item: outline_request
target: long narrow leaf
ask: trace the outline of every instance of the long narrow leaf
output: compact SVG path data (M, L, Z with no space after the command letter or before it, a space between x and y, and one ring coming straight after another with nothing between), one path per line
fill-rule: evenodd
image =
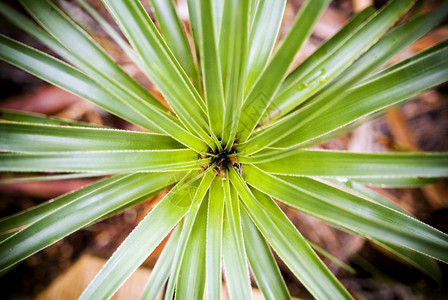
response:
M180 181L136 227L120 246L104 266L80 297L80 299L101 299L110 298L126 280L139 266L187 212L190 206L192 198L197 187L197 181L192 182L188 181L190 175L186 175L184 179Z
M148 105L141 103L145 108L143 111L152 110L148 115L143 115L141 111L138 112L126 105L123 99L117 98L102 88L94 81L83 73L72 67L54 58L27 46L0 35L0 58L37 76L68 91L86 99L107 110L114 114L143 127L153 131L168 133L182 143L198 152L206 151L207 145L198 138L187 131L173 118L159 110ZM163 123L163 130L158 126Z
M0 251L2 255L0 258L0 271L13 265L34 253L50 245L69 234L87 225L117 208L133 200L159 191L172 182L173 175L169 174L162 175L158 174L135 174L116 178L107 181L108 184L99 187L97 184L95 190L87 189L76 195L75 199L69 196L61 201L66 205L57 206L53 206L46 212L53 211L48 214L41 212L42 218L0 243Z
M230 184L229 180L224 181L225 207L225 218L223 234L223 251L224 269L226 276L226 281L229 293L230 299L252 299L248 265L245 250L240 213L240 203L235 189Z
M245 241L246 251L250 264L253 273L257 283L263 294L266 299L276 300L285 299L290 299L289 293L278 266L268 245L261 234L258 230L255 225L246 212L242 209L241 214L242 214L243 230Z
M301 177L273 176L255 167L246 165L245 170L245 179L252 186L264 192L293 207L325 221L333 225L379 241L412 249L445 262L448 262L448 235L441 232L405 214L346 192L309 178Z
M209 187L214 178L214 174L209 173L203 177L199 186L195 194L190 208L183 221L183 226L175 254L171 263L170 277L167 286L165 293L165 299L173 299L176 284L182 284L184 289L188 284L189 276L178 278L183 264L183 259L186 252L191 250L189 245L190 237L193 233L193 227L199 225L195 225L197 215ZM198 243L196 239L193 243ZM186 259L195 259L190 257ZM203 249L205 252L205 244ZM190 251L188 255L192 254ZM185 268L188 268L186 264Z
M211 160L198 160L198 155L192 150L184 150L161 150L147 151L143 150L121 151L56 152L52 153L26 154L6 154L0 155L0 171L6 171L23 172L27 171L42 172L97 172L103 174L107 173L111 174L122 172L173 171L191 169L201 169L200 164Z
M180 149L184 146L167 135L153 134L140 132L106 129L90 128L65 127L49 125L19 124L0 121L0 151L27 152L33 153L39 152L58 151L96 151L119 150L147 150Z
M128 0L124 1L116 1L104 0L105 3L110 11L117 21L123 31L139 54L143 63L145 72L151 80L155 83L186 127L191 131L195 133L203 139L211 148L215 148L215 140L207 133L208 127L203 101L177 60L176 60L153 23L144 9L140 2Z
M446 81L448 77L448 46L406 66L379 78L356 87L324 103L317 102L284 118L263 130L244 145L239 145L239 149L247 155L270 145L277 147L287 147L305 142L319 137L340 127L356 120L366 115L373 113L404 100L424 90ZM325 118L325 122L321 122L318 118Z
M321 101L325 102L337 96L349 88L355 83L390 60L397 53L426 34L436 26L446 17L448 10L448 4L433 13L429 13L422 15L416 17L394 29L381 38L374 46L365 53L347 69L336 78L323 90L312 99L312 101Z
M99 127L92 124L83 122L79 122L61 118L44 115L45 114L27 112L5 109L0 109L0 120L10 121L14 122L25 123L37 124L58 125L70 126L81 127Z
M210 187L208 206L206 246L206 272L207 296L211 299L221 300L222 273L221 266L222 268L222 235L223 227L224 205L224 196L223 181L218 177L215 178Z
M223 79L225 90L225 107L224 126L222 134L225 150L229 152L233 145L238 127L238 121L242 112L241 108L243 103L245 80L246 66L247 64L249 29L250 5L251 1L243 1L231 0L225 2L224 9L222 29L220 44L222 61L226 62L223 66Z
M197 90L201 91L202 87L201 86L200 75L195 65L192 52L188 40L176 11L175 5L173 0L150 0L154 9L155 15L161 31L168 46L188 76L193 82Z
M224 110L224 94L221 73L221 67L218 52L218 38L214 26L215 24L213 19L214 15L212 12L212 0L204 0L196 1L190 0L188 4L190 8L194 7L194 11L198 14L196 22L191 24L194 26L193 34L199 35L195 38L198 44L199 55L201 63L204 91L209 121L211 129L218 138L221 138L223 126Z
M197 213L196 219L190 233L180 268L179 277L177 277L177 286L175 299L183 299L187 300L192 299L203 299L206 277L205 265L206 241L206 229L207 207L207 201L203 201ZM164 297L167 299L173 299L171 298Z
M71 55L75 56L78 62L83 65L77 65L90 75L96 80L107 79L101 82L110 82L109 87L113 88L117 91L122 90L129 94L135 95L141 99L143 99L152 105L166 112L166 108L158 101L134 79L131 77L120 67L84 32L77 26L55 5L49 1L46 0L42 1L21 1L21 3L28 12L50 33L63 45L70 50ZM91 61L95 62L94 66Z
M303 237L275 203L268 197L260 193L254 195L240 176L232 169L230 173L230 180L237 190L243 202L248 213L263 235L280 257L313 295L318 299L351 299L350 295L342 286L314 252Z
M448 153L357 153L341 151L329 151L311 150L293 149L291 150L278 150L272 151L266 154L256 155L246 158L241 157L239 161L243 163L253 163L258 167L272 174L278 174L298 176L341 177L381 177L385 178L390 177L439 177L448 176Z
M260 74L262 74L273 49L280 27L286 4L286 0L261 0L256 7L256 11L254 11L254 19L250 26L249 50L246 73L245 94L246 95L258 78Z
M307 1L300 11L291 29L272 59L249 93L243 106L244 113L239 120L238 135L240 142L246 141L271 101L273 96L280 86L281 82L286 76L288 70L296 54L311 33L313 26L323 11L329 3L329 0L315 0L311 1Z
M375 43L382 34L391 26L396 22L400 15L407 11L414 1L412 0L396 0L391 2L375 15L369 19L369 21L347 40L342 43L336 51L335 51L308 73L297 81L290 84L290 86L277 95L272 104L276 110L281 112L281 114L286 114L303 102L318 91L345 69L366 50Z
M173 260L177 246L180 234L182 227L180 223L174 230L159 257L151 273L149 280L144 289L141 299L152 300L157 298L166 282L169 276L171 268L171 264Z

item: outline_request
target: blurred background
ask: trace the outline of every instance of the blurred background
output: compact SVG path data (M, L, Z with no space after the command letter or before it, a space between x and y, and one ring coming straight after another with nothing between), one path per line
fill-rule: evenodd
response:
M164 194L163 193L115 216L78 231L27 259L8 272L0 275L1 299L71 299L76 297L130 232ZM318 220L283 206L285 212L305 237L349 265L349 270L323 256L324 261L352 294L358 299L448 299L448 269L445 264L439 264L444 274L444 284L439 286L423 273L399 261L372 243L330 227ZM448 151L448 85L445 84L420 95L400 108L393 108L377 120L367 122L353 131L319 146L320 148L368 152L385 151ZM52 86L4 62L0 62L0 108L15 109L124 129L141 130L108 113L84 100ZM446 180L422 188L404 189L371 188L387 197L418 218L444 232L448 232L448 185ZM0 218L21 211L97 180L98 178L6 184L0 184ZM317 24L311 37L306 43L297 57L295 64L299 64L324 41L334 35L347 21L353 13L370 4L380 7L388 1L333 0ZM160 94L98 25L73 1L58 0L59 4L105 48L107 52L144 86L162 99ZM163 242L127 284L114 298L137 299L162 248ZM444 24L395 57L392 62L397 62L448 38L448 27ZM0 32L41 50L54 54L39 42L0 19ZM279 263L292 296L308 299L312 298L287 268L279 261ZM303 2L299 0L290 0L287 5L280 36L287 32ZM401 21L409 17L411 13L432 10L445 1L418 1L415 7ZM177 0L179 14L188 29L188 13L184 0ZM90 4L105 18L115 25L100 1L90 0ZM14 174L0 174L0 179L13 178ZM16 2L1 0L16 8L20 10ZM153 16L147 0L143 4Z

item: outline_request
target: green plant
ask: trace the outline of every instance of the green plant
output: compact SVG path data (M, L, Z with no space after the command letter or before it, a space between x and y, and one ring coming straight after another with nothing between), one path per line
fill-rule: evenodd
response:
M350 295L331 273L273 200L277 200L344 230L373 240L436 279L440 279L440 272L432 258L448 263L448 236L414 218L395 205L364 187L366 183L394 186L414 186L448 175L448 153L356 153L304 149L338 134L361 118L403 101L448 79L448 46L446 41L374 74L399 51L427 33L442 21L448 10L446 5L436 11L415 17L385 33L414 2L407 0L392 1L379 12L369 8L354 16L344 28L288 75L289 66L330 0L307 1L275 53L271 54L279 29L286 0L229 1L189 0L188 5L196 52L192 52L171 0L152 0L160 33L139 2L103 0L132 47L84 2L80 2L160 90L169 104L170 110L129 76L76 24L52 2L45 0L25 1L21 3L41 27L0 2L1 15L40 40L69 63L0 35L0 58L94 103L108 111L153 133L115 130L10 111L2 111L0 126L0 151L0 170L11 172L55 172L60 174L36 179L113 175L91 185L0 221L0 269L4 270L71 233L98 220L131 206L164 189L174 186L122 244L82 295L82 299L108 299L169 233L175 228L143 295L152 300L167 282L166 298L201 299L206 289L209 299L220 299L222 258L231 299L250 299L249 264L263 294L269 299L288 299L289 295L271 251L270 246L315 297L321 299L348 299Z

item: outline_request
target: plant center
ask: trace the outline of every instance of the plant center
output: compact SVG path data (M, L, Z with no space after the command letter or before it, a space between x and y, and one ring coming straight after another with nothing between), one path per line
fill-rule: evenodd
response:
M234 167L238 168L238 163L236 162L235 153L236 153L234 149L233 149L229 151L222 150L224 151L218 152L209 152L213 154L214 154L210 165L214 165L214 171L220 176L224 178L225 178L226 170L233 166Z

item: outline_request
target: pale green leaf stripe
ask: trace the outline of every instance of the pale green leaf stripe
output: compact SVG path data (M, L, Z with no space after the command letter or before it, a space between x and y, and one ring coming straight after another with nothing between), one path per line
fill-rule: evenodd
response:
M237 174L235 170L231 169L230 178L232 184L237 190L244 203L246 209L252 219L262 234L279 256L293 272L295 275L316 299L351 299L351 297L334 276L314 252L303 237L275 203L268 197L258 192L254 195L249 189L241 177ZM246 169L244 172L246 178Z
M175 4L173 0L150 0L155 12L156 19L165 40L168 46L190 79L194 84L197 90L200 91L201 89L200 75L195 65L192 52L186 35L185 34L182 24L176 12Z
M254 187L297 209L323 220L337 227L351 231L372 239L412 249L445 262L448 262L448 236L440 231L409 216L381 205L356 196L312 179L304 177L273 176L255 167L247 165L244 170L246 181Z
M76 0L87 12L105 31L115 42L132 61L138 64L139 61L134 51L130 46L110 24L91 6L84 0Z
M286 0L260 0L254 12L254 18L250 28L249 51L246 72L245 93L245 97L260 75L263 71L273 50L274 46L281 24L284 11L285 10Z
M193 199L188 213L183 220L183 224L176 251L172 261L169 263L171 264L170 277L165 292L165 299L173 299L175 288L179 281L187 281L187 285L185 282L180 283L183 284L188 287L189 276L179 278L179 276L185 253L188 251L189 245L189 238L193 233L195 221L202 202L216 173L207 173L202 179ZM205 254L201 257L205 258ZM204 227L206 222L204 220ZM205 243L204 245L204 252L205 250ZM205 241L205 236L203 238Z
M192 150L146 150L100 151L68 152L62 152L31 154L4 154L0 155L0 171L25 172L25 171L42 172L91 172L104 174L107 173L111 174L121 172L147 172L170 171L176 171L192 169L201 169L200 164L210 162L210 159L198 160L198 154Z
M290 299L291 297L282 276L274 257L268 245L261 234L253 223L248 214L243 210L241 211L243 226L243 232L245 240L245 247L252 271L258 286L261 290L265 299L272 300Z
M448 176L448 153L358 153L342 151L331 151L313 150L294 149L290 150L280 150L272 151L266 154L255 155L247 158L242 157L238 159L240 163L253 163L258 167L269 173L298 176L341 177L365 177L369 178L382 177L439 177Z
M26 7L36 18L45 27L72 50L80 47L79 51L71 53L83 53L76 56L77 60L75 63L97 81L99 86L103 86L116 96L111 98L116 98L121 106L124 104L142 116L148 121L152 123L151 131L155 126L157 131L161 130L182 141L186 145L200 152L205 150L204 143L184 129L178 119L166 112L167 110L145 90L130 77L103 52L87 35L52 4L47 1L36 1L38 2L27 3ZM91 61L86 61L86 56L91 60L95 57L98 61L93 68L89 63ZM126 78L132 81L138 88L129 89L133 86L127 83ZM159 103L155 106L148 102L151 98L153 103ZM49 12L53 18L46 17ZM67 35L66 32L71 32L71 35ZM85 52L89 51L89 57Z
M115 252L80 297L81 300L92 299L107 299L111 297L126 280L154 250L163 239L182 218L187 213L198 184L198 180L188 181L192 175L187 175L184 179L178 183L136 227Z
M297 82L295 82L288 88L282 91L272 102L272 106L283 115L289 112L318 91L350 65L356 59L374 43L375 43L382 34L391 26L396 22L400 15L407 11L407 10L414 1L412 0L396 0L391 2L375 15L369 19L369 21L347 40L335 51Z
M0 109L0 120L10 121L22 123L40 124L55 125L73 126L80 127L100 127L93 124L75 121L44 115L44 114L28 112L19 111L6 109Z
M141 99L150 103L156 107L166 112L168 110L158 101L134 79L127 74L124 70L111 59L101 47L97 44L78 26L71 20L54 4L47 0L42 1L27 1L21 0L20 2L29 13L51 34L65 47L70 50L71 56L74 56L81 65L76 65L81 69L90 75L96 80L106 80L110 87L116 87L117 90L122 90Z
M88 76L76 69L44 53L10 39L0 34L0 59L4 60L38 77L64 89L74 94L86 99L112 113L120 117L150 130L158 130L156 125L151 121L143 117L136 112L124 105L112 95L105 91L95 82Z
M320 137L362 117L380 110L404 100L424 90L446 81L448 77L448 46L414 62L405 68L401 68L384 76L347 91L324 103L316 102L290 115L260 131L256 136L245 144L238 147L240 152L245 150L247 155L270 145L277 147L288 147L306 142ZM324 123L321 119L323 114L326 118Z
M361 81L357 86L361 86L368 82L372 81L401 69L405 68L419 60L429 56L447 47L448 45L448 40L445 40L438 43L433 46L422 51L406 59L401 61L398 63L388 67L376 73Z
M384 64L405 48L425 35L442 21L446 17L448 9L448 4L434 12L418 16L392 30L383 37L371 48L365 53L348 68L336 78L318 94L313 97L311 101L321 101L325 102L337 96L352 86L361 79Z
M372 7L368 7L355 15L346 23L342 29L338 31L335 35L326 41L315 51L301 63L285 78L279 91L281 92L300 80L304 76L319 64L326 59L344 43L349 38L356 33L363 24L369 18L375 13L375 9Z
M71 233L85 226L117 208L121 207L127 203L137 198L157 192L172 183L173 174L150 174L136 174L114 178L101 187L97 186L96 190L86 189L85 193L79 193L77 198L72 200L67 204L57 208L52 212L0 243L0 251L2 255L0 258L0 270L4 270L34 253L50 245Z
M404 100L418 93L444 82L448 79L448 46L438 51L422 58L404 68L400 68L395 71L377 79L356 87L346 92L341 94L322 105L319 104L311 106L296 116L300 119L299 129L293 132L294 137L290 135L274 145L282 147L293 145L309 139L313 139L338 128L344 125L357 120L362 117L380 110ZM317 115L325 114L325 122L316 121Z
M214 148L214 139L208 135L208 125L205 114L203 101L186 74L167 46L157 29L142 6L140 2L131 0L119 1L104 0L105 4L114 17L121 28L139 54L144 66L143 70L161 91L180 119L189 130L199 135L210 147Z
M221 267L222 265L222 238L224 210L224 194L223 181L218 177L215 178L210 187L209 195L207 223L206 248L206 273L207 295L210 299L221 300L222 273Z
M101 173L65 173L63 174L52 175L22 176L17 176L17 174L13 177L8 178L0 179L0 184L22 183L23 182L41 182L46 181L63 180L79 178L87 178L100 177L104 175ZM108 174L103 174L106 175Z
M5 151L37 153L36 152L78 151L137 150L147 150L180 149L185 147L169 136L158 134L110 129L101 128L91 128L65 127L50 125L20 124L0 121L0 150Z
M27 18L5 5L0 4L0 12L6 16L11 22L23 30L36 38L70 62L87 72L102 84L92 82L96 87L101 86L106 98L95 98L102 104L95 103L104 108L111 105L104 102L107 98L115 102L113 106L115 109L108 109L112 112L121 117L150 130L156 132L163 132L158 125L137 110L128 107L128 104L119 99L127 99L135 97L129 94L123 94L123 91L118 88L118 84L113 82L103 74L98 75L98 72L82 60L83 58L78 57L70 52L54 38L37 26ZM20 64L14 63L20 67L24 68L31 73L55 84L49 77L50 73L44 74L30 70ZM165 111L167 109L145 91L141 96L150 100ZM77 93L73 91L73 86L66 84L63 88L78 95L82 96L83 91ZM76 27L74 28L70 22L62 18L60 21L72 28L76 32ZM87 46L93 47L93 51L99 51L91 41L87 39ZM114 64L107 57L106 64ZM120 110L115 107L118 103ZM148 109L141 109L142 113ZM80 72L77 70L73 70L74 73ZM92 102L92 99L84 97ZM92 81L89 77L87 81ZM107 89L103 88L107 85Z
M102 88L88 76L76 69L46 54L31 48L27 46L0 35L0 58L38 77L64 89L74 94L84 98L112 113L124 119L153 131L163 131L182 143L198 152L206 151L207 145L201 140L187 131L172 117L153 107L148 104L141 104L146 107L141 111L152 111L147 115L143 114L129 107L124 100L117 98ZM158 126L163 123L162 129Z
M250 281L248 265L243 237L240 213L240 205L237 192L233 186L230 186L229 179L224 182L225 208L225 219L223 231L223 253L224 269L226 277L226 283L230 298L234 300L241 299L252 299L252 291Z
M186 247L184 256L182 260L179 275L177 278L177 286L175 299L183 299L187 300L194 299L203 299L206 277L205 265L206 241L206 229L207 207L207 201L203 201L195 219L195 221L188 238L188 244L185 245ZM170 300L173 298L165 297L165 299ZM199 203L195 205L200 205Z
M288 34L284 39L274 56L249 93L243 106L242 111L244 111L239 121L238 134L240 142L246 141L259 121L275 93L280 86L283 79L285 78L289 68L293 61L296 54L311 33L313 26L324 10L329 3L329 0L308 0L300 11L291 29Z
M224 126L222 136L226 151L230 151L234 143L240 117L244 94L245 74L247 65L248 45L249 27L250 5L250 1L229 0L225 2L224 9L223 21L220 45L221 49L221 58L225 58L227 62L223 67L223 78L225 90L225 107Z
M387 207L389 208L405 214L410 214L388 199L371 189L367 187L362 184L358 183L358 178L356 181L350 180L346 178L338 178L336 179L330 179L328 180L339 185L344 186L350 190L351 194L354 190L354 192L358 193L363 197L371 201Z
M0 228L2 233L30 224L44 217L60 208L92 193L103 187L107 186L116 181L121 180L128 175L118 175L97 182L74 192L69 193L48 201L39 205L35 206L30 209L23 211L0 220Z
M198 41L198 49L200 58L205 98L206 102L209 122L212 132L220 139L223 128L224 110L224 97L223 84L221 74L221 67L218 52L218 37L215 32L212 9L212 0L203 0L193 1L189 1L189 6L195 6L195 10L198 14L196 22L191 24L198 27L193 30L193 34L199 34L199 37L195 39Z
M148 282L146 285L141 298L147 300L160 299L157 298L165 284L170 274L171 266L175 253L177 247L180 234L182 227L182 222L180 222L171 235L170 239L166 244L157 261L152 271Z
M391 244L386 242L377 241L375 242L397 255L410 264L418 268L427 274L437 282L441 281L441 271L432 259L422 254L406 248ZM350 193L353 191L359 193L363 197L371 201L397 211L401 213L408 214L408 213L392 202L388 199L359 183L351 180L342 180L338 181L334 180L333 182L336 182L345 186L350 189Z

